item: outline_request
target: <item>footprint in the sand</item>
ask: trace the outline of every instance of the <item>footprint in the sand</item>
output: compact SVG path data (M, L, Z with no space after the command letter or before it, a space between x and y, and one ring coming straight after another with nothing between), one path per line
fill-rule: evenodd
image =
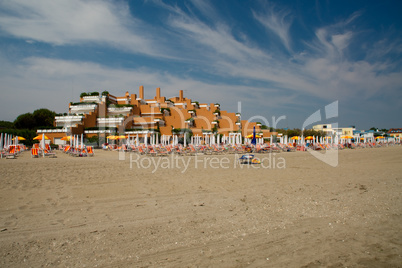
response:
M61 210L59 210L55 212L55 215L59 215L60 214L65 213L65 211Z

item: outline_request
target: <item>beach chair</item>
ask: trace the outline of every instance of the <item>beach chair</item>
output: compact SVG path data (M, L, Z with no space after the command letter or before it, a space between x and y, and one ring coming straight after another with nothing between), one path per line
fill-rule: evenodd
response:
M146 154L145 153L144 149L140 146L139 145L138 150L137 152L142 155Z
M155 147L155 150L157 154L155 155L160 156L168 156L168 152L163 148L157 147Z
M39 149L37 148L32 148L31 151L31 158L39 158Z
M56 153L54 153L47 149L45 149L44 152L44 156L47 156L53 158L57 158Z
M154 150L153 146L149 146L148 149L148 153L146 153L152 156L157 156L157 152Z
M15 159L16 157L16 150L15 146L10 146L9 149L9 151L5 153L6 160L7 159Z
M196 155L197 154L197 150L195 148L191 143L189 146L189 155Z
M218 154L222 154L223 152L223 150L221 148L214 144L212 147L212 149L213 153Z
M88 146L87 149L87 153L89 157L90 155L90 157L94 156L93 147L92 146Z

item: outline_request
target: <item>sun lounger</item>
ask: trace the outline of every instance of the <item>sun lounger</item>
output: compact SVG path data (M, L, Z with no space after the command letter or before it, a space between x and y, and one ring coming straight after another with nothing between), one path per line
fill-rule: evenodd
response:
M94 156L93 147L92 146L88 146L87 149L88 156Z
M141 146L140 146L136 149L138 149L138 153L142 155L146 153L145 152Z
M39 156L39 149L37 148L32 148L31 151L31 157L34 158L38 158Z
M15 159L16 157L16 150L15 146L10 146L9 151L5 153L6 160L7 159Z
M57 158L56 153L54 153L49 150L45 149L44 152L44 156L47 156L53 158Z

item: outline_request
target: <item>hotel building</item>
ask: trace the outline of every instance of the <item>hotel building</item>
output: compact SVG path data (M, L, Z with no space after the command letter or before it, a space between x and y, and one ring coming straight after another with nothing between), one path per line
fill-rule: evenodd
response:
M222 110L219 103L199 103L183 96L183 90L179 90L179 96L168 99L161 95L161 89L157 87L155 97L151 99L144 99L144 86L139 86L139 95L126 92L125 96L117 97L112 95L105 91L101 93L95 92L81 94L79 103L70 103L68 113L56 116L54 123L55 129L38 129L38 134L44 134L50 138L52 143L63 144L60 138L70 135L85 134L86 139L99 134L100 138L115 134L136 135L142 137L156 133L169 136L186 132L190 132L194 135L202 136L208 133L216 133L228 136L231 133L240 133L244 137L253 133L254 126L257 133L266 138L277 133L272 133L267 129L261 129L261 124L241 119L241 113L233 113Z

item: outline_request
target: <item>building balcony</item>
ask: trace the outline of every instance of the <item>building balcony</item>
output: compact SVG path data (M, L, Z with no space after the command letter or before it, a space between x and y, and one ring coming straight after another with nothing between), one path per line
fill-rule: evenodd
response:
M98 127L116 127L122 124L124 120L124 117L113 117L109 118L97 118L97 123Z
M97 134L108 133L112 133L112 130L106 129L100 129L98 130L85 130L84 133L87 134Z
M155 127L157 123L161 126L163 126L165 125L165 121L161 118L147 117L137 117L133 119L133 125L139 127L143 127L147 126L151 127Z
M126 97L117 97L116 100L118 103L124 102L124 104L129 104L131 99L132 98Z
M39 129L38 128L37 133L64 133L68 132L68 129L66 128L60 128L56 129Z
M74 127L78 124L81 123L84 116L80 115L75 115L73 116L56 116L55 118L56 126L60 127L61 126L66 128L70 127Z
M73 113L87 113L92 112L96 109L97 105L95 104L84 104L80 105L71 105L70 108L70 112Z
M106 96L85 96L82 98L83 102L97 102L95 103L105 102L106 100Z
M131 107L109 107L108 110L108 114L118 115L119 114L126 114L131 112L133 108Z

